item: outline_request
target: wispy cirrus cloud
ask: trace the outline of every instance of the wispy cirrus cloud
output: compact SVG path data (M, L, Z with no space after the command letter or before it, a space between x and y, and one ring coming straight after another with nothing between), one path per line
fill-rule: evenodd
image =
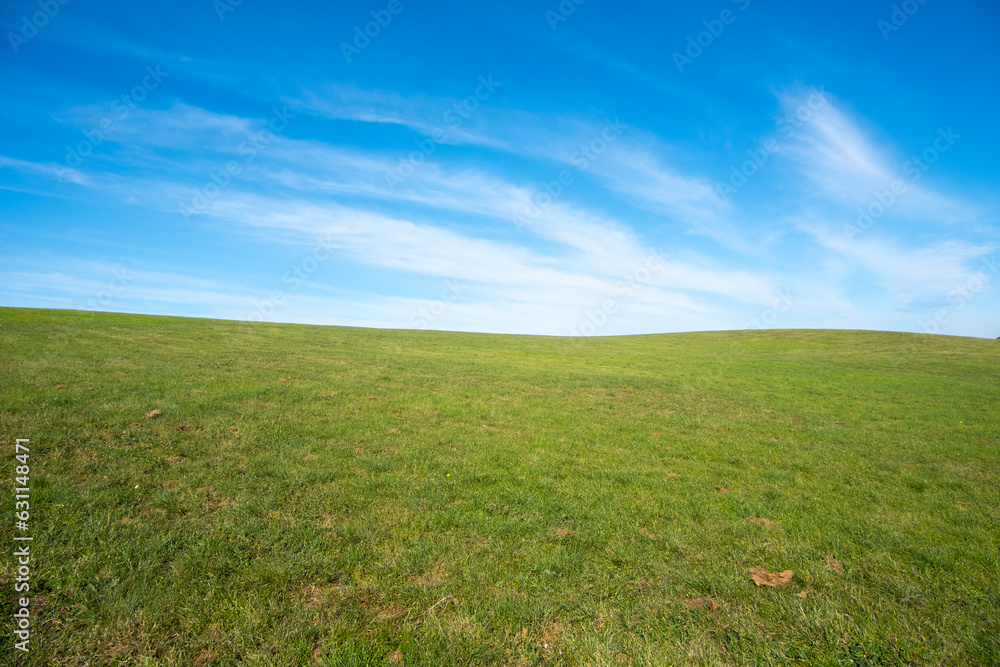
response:
M0 169L6 169L29 176L37 176L47 179L52 179L62 182L70 182L83 185L87 183L87 178L85 174L77 170L55 163L41 163L16 159L0 155Z
M632 128L621 118L586 117L575 114L556 115L483 105L454 128L449 128L449 119L458 119L452 109L462 101L447 98L431 99L424 96L404 96L384 91L365 91L352 86L331 86L323 96L311 93L292 103L297 109L339 119L402 125L427 136L444 127L443 143L463 144L488 148L560 165L575 179L591 177L624 200L641 209L665 216L688 230L710 237L726 247L743 252L751 252L756 246L744 238L728 216L728 204L718 196L709 180L705 176L685 174L649 147L659 143L656 137L638 128Z
M815 109L808 121L801 124L781 149L782 154L794 162L801 174L808 178L822 195L853 209L882 199L889 202L886 191L892 192L894 182L904 191L893 194L890 214L917 219L950 223L973 221L982 214L980 208L953 196L936 190L922 179L961 137L948 126L928 128L926 145L915 155L909 155L892 146L879 144L863 128L862 120L854 117L832 94L824 92L829 102ZM814 90L799 88L779 94L778 98L786 112L793 115ZM933 162L920 158L925 151L933 157Z
M240 159L240 172L192 220L236 236L305 249L326 237L339 262L403 276L393 293L316 283L300 293L288 294L279 317L295 321L337 321L402 327L422 300L410 291L407 280L459 279L469 287L439 324L447 328L564 334L601 300L619 298L616 286L650 253L648 232L618 210L613 216L578 195L597 191L635 211L651 214L672 239L663 262L603 333L740 326L744 321L731 313L760 311L783 285L794 285L801 312L850 314L856 306L842 285L858 273L875 275L879 286L901 307L931 298L986 247L932 242L909 250L882 239L853 244L837 238L828 223L802 223L795 209L767 224L771 234L784 229L822 259L821 267L775 264L769 245L750 236L763 225L732 201L722 200L705 177L670 161L670 149L642 128L627 128L611 137L608 118L538 114L520 110L482 108L448 139L456 146L472 146L533 163L535 174L570 172L579 182L540 206L547 179L516 179L493 168L491 158L454 160L442 151L428 158L405 181L390 188L385 179L405 151L397 146L362 147L276 134L248 160L239 147L265 127L268 119L226 114L178 102L165 109L136 109L106 148L110 159L90 161L80 169L78 183L161 212L173 212L229 160ZM874 182L892 175L892 152L866 135L845 111L835 105L789 141L782 152L827 203L844 208ZM422 135L434 131L450 101L341 86L332 98L304 97L293 112L361 122L405 126ZM692 250L683 231L696 233L731 251L725 260ZM220 305L227 293L244 302L263 288L215 290L201 286ZM103 112L100 107L78 107L65 118L84 127ZM164 304L194 296L197 290L169 290L147 293ZM533 204L538 213L517 230L511 221ZM41 174L45 169L0 161L0 166ZM924 187L924 201L953 201ZM581 147L601 145L581 166Z
M979 260L992 254L999 248L995 245L958 240L942 240L923 245L906 247L898 241L870 235L854 241L847 239L838 228L814 221L799 221L798 226L842 262L845 273L863 273L873 277L902 310L914 305L943 304L953 286L966 281L979 270Z

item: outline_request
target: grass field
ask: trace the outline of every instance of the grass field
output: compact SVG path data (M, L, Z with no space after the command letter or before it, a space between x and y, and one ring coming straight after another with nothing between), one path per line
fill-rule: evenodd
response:
M30 438L32 636L28 655L14 650L14 522L3 523L1 663L33 665L749 665L1000 665L1000 341L851 331L730 332L577 339L283 325L0 308L0 421L6 483L0 509L13 516L14 438ZM755 586L750 569L795 572L783 587Z

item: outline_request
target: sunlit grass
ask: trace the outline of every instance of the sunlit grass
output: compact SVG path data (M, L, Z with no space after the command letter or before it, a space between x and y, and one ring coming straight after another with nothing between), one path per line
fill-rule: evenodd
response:
M574 339L313 327L0 308L0 418L13 462L13 438L31 438L37 626L25 664L344 664L609 664L1000 664L1000 487L1000 341L867 332L781 331ZM749 578L751 567L795 571L787 588L759 588ZM13 564L3 559L4 617L13 612ZM10 625L5 623L0 657L13 655Z

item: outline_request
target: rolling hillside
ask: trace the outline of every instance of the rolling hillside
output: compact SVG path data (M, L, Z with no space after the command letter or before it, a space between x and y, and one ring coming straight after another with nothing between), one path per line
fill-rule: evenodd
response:
M0 309L0 420L8 481L1 508L14 514L15 438L30 439L31 652L14 650L16 562L2 558L3 626L0 660L33 665L300 665L536 665L795 664L799 665L1000 664L1000 341L860 331L749 331L578 339L323 327L5 308ZM6 544L21 531L5 523Z

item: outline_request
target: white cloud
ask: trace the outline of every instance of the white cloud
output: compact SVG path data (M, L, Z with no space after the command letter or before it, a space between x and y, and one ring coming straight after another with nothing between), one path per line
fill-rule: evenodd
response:
M898 308L904 309L916 304L943 304L957 285L963 284L980 270L976 261L989 255L997 250L996 246L981 244L960 240L945 240L923 246L906 248L897 242L873 236L866 236L852 241L830 225L815 222L799 221L798 228L813 237L822 247L835 253L845 261L847 272L865 272L874 276L887 292L887 296L898 304Z
M824 91L825 104L809 106L807 100L818 92L811 89L798 89L780 94L779 98L788 117L794 117L798 109L809 109L809 116L782 145L781 152L795 163L799 170L828 197L853 209L878 204L880 195L884 201L891 201L888 207L889 215L900 215L921 220L952 223L974 221L980 214L977 207L933 189L926 181L933 175L934 163L918 162L892 148L878 146L867 131L862 130L863 120L854 118L833 95ZM926 148L938 156L935 160L947 160L947 152L961 137L956 138L947 128L931 128L928 133ZM893 182L905 189L902 194L892 195Z
M33 175L65 182L71 182L79 184L87 184L87 177L77 170L53 163L39 163L10 158L0 155L0 168L7 168L23 174Z

